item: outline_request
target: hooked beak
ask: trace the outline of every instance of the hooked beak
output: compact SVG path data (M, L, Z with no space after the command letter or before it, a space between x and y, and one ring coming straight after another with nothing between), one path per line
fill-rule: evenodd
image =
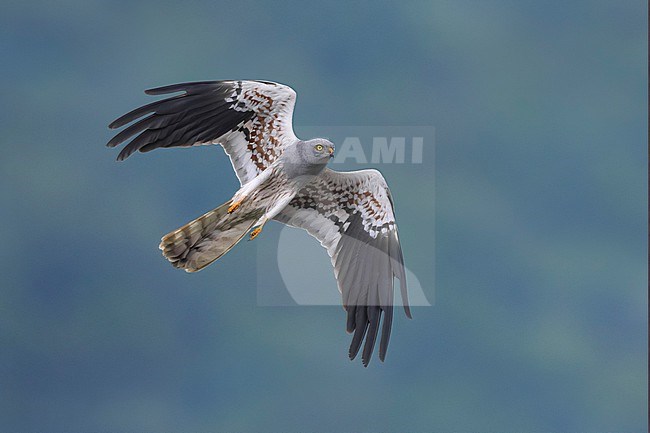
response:
M333 147L329 147L329 150L330 158L333 158L334 156L334 149Z

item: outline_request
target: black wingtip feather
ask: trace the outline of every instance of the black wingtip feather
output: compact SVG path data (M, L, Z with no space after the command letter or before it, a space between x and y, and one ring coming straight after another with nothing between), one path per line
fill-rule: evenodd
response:
M181 92L181 91L186 92L188 86L192 83L179 83L177 84L168 85L147 89L144 90L144 93L148 95L159 95L172 93Z
M350 360L354 360L357 355L362 343L368 327L368 322L367 317L366 308L357 308L355 316L356 329L349 349L349 356Z
M375 306L370 306L366 308L370 311L368 311L368 329L365 343L364 348L362 355L362 361L363 365L367 367L371 359L375 344L378 332L380 320L381 320L381 311L379 307Z
M118 155L118 156L116 159L116 161L121 162L123 161L130 156L131 153L125 153L123 149Z
M380 344L379 353L379 358L382 363L385 359L390 338L391 331L392 327L393 311L393 306L388 306L384 308L384 316L382 328Z
M172 97L152 102L136 108L121 116L109 124L109 129L117 129L122 127L137 119L155 112L160 106L171 103L180 99L183 95Z
M347 311L347 321L346 332L350 334L355 331L356 324L355 322L356 306L348 306Z
M180 92L189 92L194 88L201 86L209 86L222 85L228 83L228 80L222 81L213 81L201 81L180 83L158 87L144 90L145 94L150 95L157 95L173 93Z

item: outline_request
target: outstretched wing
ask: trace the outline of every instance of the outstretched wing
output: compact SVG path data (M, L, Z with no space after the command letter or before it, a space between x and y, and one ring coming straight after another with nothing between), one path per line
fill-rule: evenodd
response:
M389 341L393 315L394 293L394 277L398 278L406 316L411 317L408 305L405 271L390 192L383 176L377 170L366 170L351 172L337 172L327 168L305 187L275 219L288 225L305 229L326 248L333 264L338 286L347 315L347 332L354 333L349 351L350 359L355 359L365 335L362 363L368 366L378 334L382 313L384 317L379 348L379 359L384 361Z
M121 151L117 159L123 160L136 151L147 152L157 148L180 147L221 143L229 157L241 184L246 183L266 168L281 154L283 147L294 142L296 138L292 128L292 116L297 94L290 87L277 83L262 81L206 81L178 84L146 90L148 95L157 95L184 92L138 108L118 118L108 126L112 129L120 128L140 118L110 140L106 146L114 147L132 138Z

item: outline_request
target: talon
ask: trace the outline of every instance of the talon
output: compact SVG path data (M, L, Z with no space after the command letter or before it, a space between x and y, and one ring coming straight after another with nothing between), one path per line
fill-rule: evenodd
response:
M230 213L228 214L232 213L240 207L242 203L242 201L239 201L234 203L228 208L227 212Z
M262 226L258 226L260 227L256 227L250 234L250 239L248 240L252 240L256 238L262 230Z

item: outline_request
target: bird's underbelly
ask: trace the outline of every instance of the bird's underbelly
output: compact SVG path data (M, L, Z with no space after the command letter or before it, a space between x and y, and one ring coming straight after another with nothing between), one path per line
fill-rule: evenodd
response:
M300 181L288 179L283 176L276 176L261 184L257 189L252 192L250 202L257 208L263 210L264 214L263 218L271 219L281 211L293 198L298 192L302 186Z

